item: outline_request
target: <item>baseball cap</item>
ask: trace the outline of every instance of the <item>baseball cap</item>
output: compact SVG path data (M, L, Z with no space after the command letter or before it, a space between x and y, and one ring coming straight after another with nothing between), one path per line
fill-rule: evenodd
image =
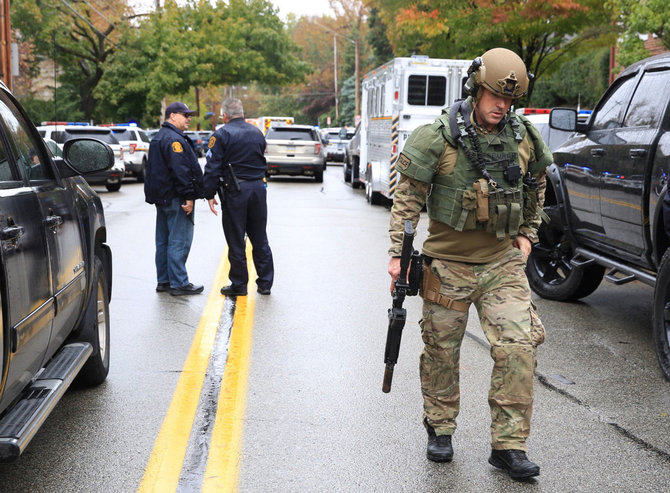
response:
M172 102L166 109L165 114L165 118L169 118L172 113L177 113L194 114L196 111L189 109L184 103L180 102Z

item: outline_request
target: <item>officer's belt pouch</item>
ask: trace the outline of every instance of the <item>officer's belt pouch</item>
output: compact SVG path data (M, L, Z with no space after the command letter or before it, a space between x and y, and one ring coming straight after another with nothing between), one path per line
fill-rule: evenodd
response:
M487 222L489 219L489 197L488 184L486 180L482 178L472 184L476 194L476 218L479 223Z
M437 276L432 271L431 266L424 264L423 267L423 278L419 295L426 301L438 304L448 309L464 312L468 311L470 303L463 302L452 299L445 296L440 293L441 282Z

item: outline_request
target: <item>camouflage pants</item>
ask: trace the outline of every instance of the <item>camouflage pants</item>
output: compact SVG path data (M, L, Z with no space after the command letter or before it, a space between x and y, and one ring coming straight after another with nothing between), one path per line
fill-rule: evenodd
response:
M473 264L435 259L431 262L431 269L441 282L440 294L455 300L474 303L484 332L491 346L491 355L494 361L488 398L491 414L492 448L501 450L510 449L525 450L525 441L529 435L532 410L535 360L535 348L544 338L544 329L532 307L529 285L524 271L526 258L514 247L499 260L486 264ZM421 324L424 347L420 360L420 372L426 422L439 434L453 434L459 409L459 365L460 349L469 313L450 309L424 300Z

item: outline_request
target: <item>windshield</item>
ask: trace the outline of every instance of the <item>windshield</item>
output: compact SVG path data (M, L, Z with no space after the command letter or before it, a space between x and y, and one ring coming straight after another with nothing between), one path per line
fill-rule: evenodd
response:
M275 139L276 140L291 140L314 141L318 141L314 132L308 129L297 129L288 127L284 128L271 127L266 135L267 140Z

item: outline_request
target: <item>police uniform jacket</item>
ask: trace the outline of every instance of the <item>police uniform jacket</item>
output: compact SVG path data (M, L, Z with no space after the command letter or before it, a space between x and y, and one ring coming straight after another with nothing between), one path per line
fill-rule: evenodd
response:
M190 138L169 122L164 122L159 131L151 141L144 186L146 202L158 205L167 205L175 198L181 201L198 199L202 197L202 182L203 174L196 155L193 143Z
M265 177L267 166L265 155L266 143L265 138L260 130L240 117L231 120L213 134L208 143L207 162L205 168L204 183L205 197L209 199L213 198L219 186L219 178L227 179L226 169L229 162L232 166L233 171L238 180L247 181L259 180Z

